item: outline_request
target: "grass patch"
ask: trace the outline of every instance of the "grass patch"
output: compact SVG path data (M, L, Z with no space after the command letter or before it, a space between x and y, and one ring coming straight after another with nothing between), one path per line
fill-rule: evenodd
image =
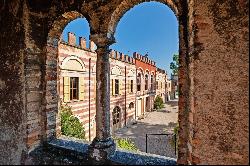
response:
M119 149L120 148L126 150L132 151L136 152L139 151L139 150L134 143L130 138L114 138L115 141Z

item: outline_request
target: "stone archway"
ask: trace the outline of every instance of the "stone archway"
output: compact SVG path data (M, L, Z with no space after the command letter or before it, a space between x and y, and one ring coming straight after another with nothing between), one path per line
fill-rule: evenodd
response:
M46 91L45 89L44 105L46 114L45 119L46 124L45 129L46 136L43 136L47 139L49 139L57 137L61 135L60 126L59 110L60 106L59 95L59 91L60 79L58 79L59 64L57 63L58 61L58 43L59 43L61 39L61 35L64 29L68 23L78 18L86 18L80 13L76 11L70 11L72 12L67 12L63 14L55 20L50 30L47 38L46 55L46 66L45 81L46 79L45 86Z
M113 13L112 13L108 27L108 34L114 36L116 29L117 25L119 22L119 21L125 13L135 6L145 2L152 2L148 0L136 0L132 1L128 0L124 0L118 5ZM159 2L168 6L174 13L177 17L178 19L179 13L179 9L175 1L173 0L154 0L155 2Z
M177 18L179 25L179 55L180 59L179 60L180 64L179 71L178 75L179 75L180 96L179 101L179 110L178 114L179 130L180 136L178 144L179 147L178 152L178 163L187 163L188 153L191 153L190 149L188 149L189 140L188 139L189 132L188 119L188 114L190 107L189 108L190 103L189 92L190 88L189 67L188 60L189 53L188 36L189 32L192 32L193 27L188 25L187 18L189 13L188 6L187 2L178 2L171 0L155 0L155 2L159 2L165 5L171 9L174 13ZM124 0L118 5L110 17L110 21L108 27L108 35L115 37L116 28L120 20L126 12L135 6L145 2L152 2L147 0L133 0L135 1ZM191 17L192 19L192 15L190 13Z
M162 2L174 6L178 9L180 44L180 62L184 65L180 67L179 76L180 97L179 104L180 108L179 117L180 131L178 164L247 164L249 159L249 142L248 125L249 110L248 89L249 50L247 46L249 42L249 13L249 1L238 0L218 1L182 1L158 0ZM0 137L1 144L0 153L0 163L7 164L19 164L23 162L28 151L41 143L46 135L46 128L49 126L53 128L54 124L47 124L46 117L54 119L53 115L44 111L52 112L58 106L46 107L45 97L53 99L53 95L48 94L56 92L55 82L53 78L47 82L53 86L45 87L45 55L45 49L48 31L56 17L67 11L81 11L84 15L89 13L87 19L91 21L91 33L99 47L98 52L99 56L104 58L100 60L99 65L104 62L102 66L97 67L98 86L103 88L98 91L99 101L104 101L104 106L97 109L104 113L97 117L98 121L105 121L109 116L105 114L109 108L109 99L105 99L109 92L108 76L109 69L108 56L102 56L108 53L110 43L114 42L112 37L115 31L116 24L123 14L133 6L146 0L87 1L73 0L58 1L44 0L22 1L18 0L6 1L1 0L0 5L0 14L1 32L0 36L1 54L0 86L2 91L1 99L0 130L4 137ZM97 130L108 131L101 135L108 138L109 125L102 126ZM56 70L53 63L47 65L53 77ZM50 43L53 47L53 37Z

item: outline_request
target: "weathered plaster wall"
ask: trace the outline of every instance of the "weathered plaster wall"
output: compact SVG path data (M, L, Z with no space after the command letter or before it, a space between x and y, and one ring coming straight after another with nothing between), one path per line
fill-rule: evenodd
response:
M25 113L24 109L25 105L24 94L24 78L23 74L24 70L23 62L24 54L24 26L22 20L23 12L22 5L23 5L22 1L8 1L4 3L0 0L0 33L1 31L0 40L0 61L1 65L0 70L0 165L5 164L18 164L22 160L24 153L26 149L25 140L26 136L25 123Z
M193 22L194 30L193 35L190 40L194 43L190 45L192 49L190 53L191 57L191 73L190 77L192 78L191 87L192 91L191 112L189 120L190 124L193 124L190 134L191 139L189 144L192 148L191 156L191 163L196 164L245 164L249 163L249 121L247 117L249 117L249 91L248 87L249 69L249 49L248 44L249 40L248 5L249 1L233 0L223 1L215 0L210 1L194 1L193 8Z

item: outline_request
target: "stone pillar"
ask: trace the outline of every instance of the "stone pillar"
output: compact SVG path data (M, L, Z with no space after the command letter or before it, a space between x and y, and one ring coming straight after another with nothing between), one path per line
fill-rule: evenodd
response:
M96 136L93 141L89 147L88 151L89 159L92 161L103 163L107 163L109 161L109 157L114 154L116 147L114 141L111 137L110 124L110 69L109 54L111 50L109 49L110 41L105 38L101 38L99 35L95 37L99 38L98 39L92 36L92 39L97 39L93 42L95 42L97 46L96 53L97 53L96 72Z

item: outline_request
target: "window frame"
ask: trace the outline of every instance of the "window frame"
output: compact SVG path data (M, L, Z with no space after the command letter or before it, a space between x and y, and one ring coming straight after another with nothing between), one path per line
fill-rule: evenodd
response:
M147 73L145 76L145 91L149 90L148 89L148 85L149 79Z
M137 78L137 91L141 91L141 73L138 73L136 80Z
M78 102L79 98L79 77L69 77L70 79L70 96L69 97L70 101L76 101L77 100ZM75 78L76 82L76 84L75 82L73 83L72 83ZM75 90L75 94L74 96L74 92ZM75 86L74 85L75 83Z
M151 85L150 90L153 91L154 91L154 77L155 76L151 75L151 80L150 78L151 82L150 80L150 87Z
M114 95L119 95L119 79L114 79L114 85L115 83L114 89L115 87L114 91Z
M133 93L133 80L130 80L130 93Z

